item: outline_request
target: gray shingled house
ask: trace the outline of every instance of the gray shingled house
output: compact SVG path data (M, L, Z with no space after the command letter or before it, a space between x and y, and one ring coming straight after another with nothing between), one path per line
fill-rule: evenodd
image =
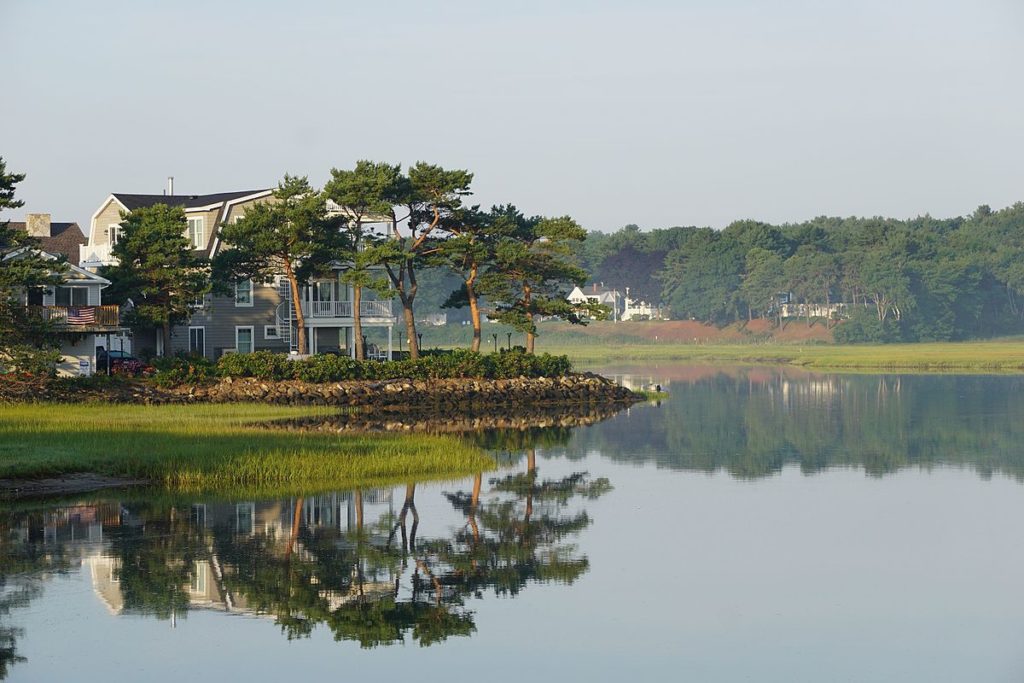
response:
M297 347L296 315L290 298L286 278L277 278L271 283L236 282L232 296L207 296L196 302L195 311L188 323L172 329L172 352L189 351L215 360L225 353L248 353L255 350L294 351ZM80 249L80 266L93 272L115 262L111 254L123 215L138 208L161 203L184 208L187 221L187 236L195 249L212 258L221 246L217 226L238 220L253 204L269 200L273 191L269 189L198 195L174 195L172 186L170 193L158 195L115 193L108 196L92 216L87 241ZM346 266L339 263L331 276L317 279L304 288L301 302L311 352L354 354L352 291L340 278ZM373 300L367 292L361 302L362 324L365 329L378 328L386 330L387 350L380 349L379 355L390 357L394 318L391 300ZM148 348L159 354L163 353L162 340L155 332L139 330L135 333L134 350L137 354ZM342 207L332 206L332 211L345 212Z

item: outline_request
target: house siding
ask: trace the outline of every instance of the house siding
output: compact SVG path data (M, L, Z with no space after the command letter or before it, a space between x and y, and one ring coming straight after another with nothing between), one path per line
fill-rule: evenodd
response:
M253 284L253 307L235 307L234 296L207 296L204 308L196 312L187 324L176 326L172 331L171 352L187 352L189 342L188 327L205 327L206 357L215 360L221 356L225 350L235 348L235 326L252 326L254 330L254 346L255 350L287 351L286 345L280 340L265 340L263 332L264 325L276 325L276 310L281 301L274 285Z
M90 230L89 240L88 244L93 245L105 245L109 244L109 236L106 231L111 224L120 224L122 221L121 213L123 209L119 203L112 198L110 198L93 221Z

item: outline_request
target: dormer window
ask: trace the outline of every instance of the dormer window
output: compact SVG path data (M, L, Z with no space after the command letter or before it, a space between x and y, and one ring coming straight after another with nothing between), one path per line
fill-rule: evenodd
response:
M188 229L188 238L192 245L193 249L205 249L206 245L204 219L203 217L187 217Z

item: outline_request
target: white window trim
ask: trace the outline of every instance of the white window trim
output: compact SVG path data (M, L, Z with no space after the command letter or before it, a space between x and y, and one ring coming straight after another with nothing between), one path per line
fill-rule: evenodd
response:
M187 216L187 224L188 222L187 234L191 242L194 249L206 249L206 244L205 217L203 216ZM199 229L201 236L201 243L196 245L191 225L192 221L198 221Z
M121 225L116 223L114 224L109 224L107 230L107 241L110 246L112 246L117 243L117 239L119 239L121 231Z
M249 283L249 303L239 303L238 298L238 288L239 282L235 282L235 288L234 303L235 307L252 307L254 299L254 287L251 279L244 281Z
M278 334L278 329L276 325L264 325L264 340L279 341L283 338ZM272 333L268 333L268 332L272 330Z
M205 358L206 354L206 326L189 326L188 330L189 334L188 339L188 347L189 353L193 353L192 344L192 330L203 330L202 338L203 341L201 353Z
M251 326L235 326L235 353L242 353L239 348L239 331L246 329L250 331L250 349L247 353L251 353L255 351L255 336L254 327L250 325Z

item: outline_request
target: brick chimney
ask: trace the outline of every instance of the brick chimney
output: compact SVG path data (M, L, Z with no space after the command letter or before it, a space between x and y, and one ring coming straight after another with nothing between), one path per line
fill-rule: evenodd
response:
M31 237L43 238L47 238L51 236L51 215L47 213L30 213L26 215L26 230Z

